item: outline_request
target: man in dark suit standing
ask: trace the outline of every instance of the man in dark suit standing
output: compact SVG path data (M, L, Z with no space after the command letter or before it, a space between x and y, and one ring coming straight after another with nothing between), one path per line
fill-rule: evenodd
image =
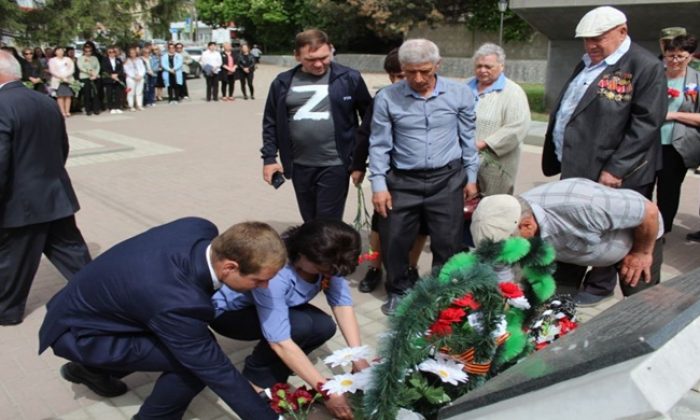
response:
M236 224L220 235L212 222L197 218L185 218L154 228L114 246L77 273L74 279L47 304L47 314L39 333L41 353L50 346L56 355L72 361L61 368L61 374L68 381L84 384L101 396L112 397L126 393L126 385L118 379L135 371L163 371L135 418L140 419L180 419L191 401L207 385L243 419L276 419L275 415L228 359L216 342L208 327L215 313L210 296L222 283L239 292L265 286L286 261L286 249L278 234L265 223L249 222Z
M25 87L20 81L21 75L20 64L7 52L1 51L0 56L0 325L14 325L22 322L27 298L43 252L67 280L91 260L88 249L75 221L74 214L80 208L64 165L68 155L69 146L64 119L55 102L45 95Z
M547 177L561 173L561 178L583 177L613 188L630 188L651 199L656 172L661 165L660 127L665 118L667 108L666 87L663 65L652 53L633 43L627 34L626 16L614 7L604 6L589 11L580 21L576 29L576 38L582 38L586 52L562 92L550 118L542 158L543 172ZM611 295L616 283L616 267L597 267L585 278L583 290L576 298L580 306L592 305ZM576 267L576 273L568 273L564 276L584 276L581 267ZM566 271L568 267L561 265L560 270Z

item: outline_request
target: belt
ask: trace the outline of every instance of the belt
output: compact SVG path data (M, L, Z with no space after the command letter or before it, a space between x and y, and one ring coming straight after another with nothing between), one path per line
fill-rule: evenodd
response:
M416 169L402 169L396 168L393 164L391 167L391 171L397 174L425 175L454 170L462 167L462 159L456 159L441 167L436 168Z

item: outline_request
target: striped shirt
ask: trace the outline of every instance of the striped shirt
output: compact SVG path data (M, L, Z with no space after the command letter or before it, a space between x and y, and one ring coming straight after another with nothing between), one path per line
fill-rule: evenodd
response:
M634 229L641 225L644 218L646 199L640 194L632 190L611 188L583 178L571 178L565 180L544 184L521 195L531 206L539 228L540 237L554 247L559 261L585 266L609 266L622 260L632 249L634 237ZM660 220L658 238L663 234L663 225Z

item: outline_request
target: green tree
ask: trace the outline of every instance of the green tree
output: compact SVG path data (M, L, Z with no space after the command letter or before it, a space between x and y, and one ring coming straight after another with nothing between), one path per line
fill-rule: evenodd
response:
M467 18L467 23L471 29L490 31L498 31L500 24L500 13L497 8L495 0L472 0L473 5ZM503 38L505 42L512 41L523 41L529 39L534 32L533 28L516 14L512 10L508 9L504 15L504 21Z
M76 37L91 39L104 43L116 43L125 46L138 42L139 36L137 22L141 22L150 26L155 33L166 33L170 22L176 20L183 14L186 2L179 0L103 0L99 1L87 0L48 0L45 6L28 12L20 13L18 23L22 30L20 36L21 42L28 44L35 44L44 42L56 45L66 45Z
M20 29L20 25L18 25L17 21L18 17L21 13L16 3L12 1L0 1L0 35L9 35Z

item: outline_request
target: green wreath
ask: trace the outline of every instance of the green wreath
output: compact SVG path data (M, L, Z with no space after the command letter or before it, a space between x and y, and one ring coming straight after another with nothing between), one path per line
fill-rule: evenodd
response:
M555 285L553 277L555 252L553 248L538 238L526 239L517 237L494 243L487 240L481 243L477 252L456 254L443 266L438 275L422 279L409 294L405 296L390 319L390 332L380 345L379 352L381 361L372 372L372 384L363 397L363 414L366 419L394 420L400 407L419 411L430 416L436 413L442 405L474 389L533 350L523 329L523 324L535 307L542 304L555 293ZM476 369L485 369L481 375L470 375L467 382L444 392L415 371L415 367L439 350L457 355L467 352ZM478 330L464 323L455 331L445 337L430 334L441 313L458 299L467 296L478 302L480 325ZM522 269L521 290L532 305L530 311L505 305L495 269L500 266L519 265ZM499 337L494 336L504 318L507 322L506 333Z

